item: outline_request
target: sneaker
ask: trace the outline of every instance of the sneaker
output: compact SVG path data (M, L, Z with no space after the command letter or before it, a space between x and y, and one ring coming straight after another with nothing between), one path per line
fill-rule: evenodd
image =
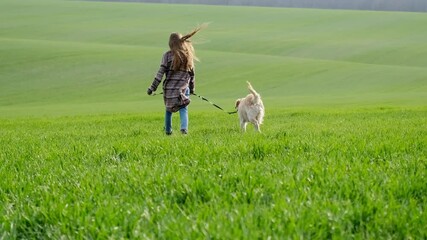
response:
M167 136L168 135L172 135L172 131L168 132L165 132Z
M182 134L188 134L187 130L186 129L182 129L180 130Z

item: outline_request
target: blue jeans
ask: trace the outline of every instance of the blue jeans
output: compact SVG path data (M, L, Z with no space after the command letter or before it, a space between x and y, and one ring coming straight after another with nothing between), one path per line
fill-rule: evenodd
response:
M180 117L180 121L181 125L180 130L188 130L188 106L185 107L180 109L179 111ZM171 133L172 131L172 115L173 113L166 110L165 117L165 129L166 133ZM187 87L185 94L187 96L191 95L190 94L190 92L188 88Z

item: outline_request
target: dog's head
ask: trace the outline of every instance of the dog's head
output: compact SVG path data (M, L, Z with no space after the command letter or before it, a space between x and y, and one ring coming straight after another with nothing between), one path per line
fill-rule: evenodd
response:
M241 101L241 99L237 99L235 103L235 109L237 109L238 108Z

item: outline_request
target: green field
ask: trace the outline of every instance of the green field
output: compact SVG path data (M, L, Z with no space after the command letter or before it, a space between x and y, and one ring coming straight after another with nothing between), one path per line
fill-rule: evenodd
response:
M417 13L208 6L50 0L1 0L0 9L0 239L322 239L427 239L427 30L427 14ZM190 108L190 127L188 136L177 134L167 136L163 134L164 109L161 96L147 96L146 91L158 69L170 32L185 32L204 22L210 22L210 26L195 37L196 50L201 61L196 64L196 92L228 110L233 110L234 100L247 94L246 81L250 81L263 97L267 115L260 135L250 125L246 134L240 133L237 115L228 115L194 96ZM174 116L174 131L178 132L178 116Z
M263 134L257 134L252 130L243 135L239 131L235 119L225 115L199 114L193 115L191 133L185 137L178 135L164 136L160 125L161 117L157 115L126 114L103 116L47 118L27 120L5 120L0 122L1 129L0 152L1 166L0 231L5 239L53 238L88 239L120 238L177 239L252 239L315 238L422 239L427 237L426 192L427 153L425 112L386 110L351 112L273 111L266 120Z

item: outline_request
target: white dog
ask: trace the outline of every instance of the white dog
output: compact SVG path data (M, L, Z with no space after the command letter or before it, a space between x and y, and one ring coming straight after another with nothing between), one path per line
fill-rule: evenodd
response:
M237 99L235 107L237 110L239 116L241 129L245 132L247 123L250 122L254 125L256 130L260 133L260 125L262 124L264 116L264 106L260 96L253 88L249 82L247 82L250 93L245 98Z

